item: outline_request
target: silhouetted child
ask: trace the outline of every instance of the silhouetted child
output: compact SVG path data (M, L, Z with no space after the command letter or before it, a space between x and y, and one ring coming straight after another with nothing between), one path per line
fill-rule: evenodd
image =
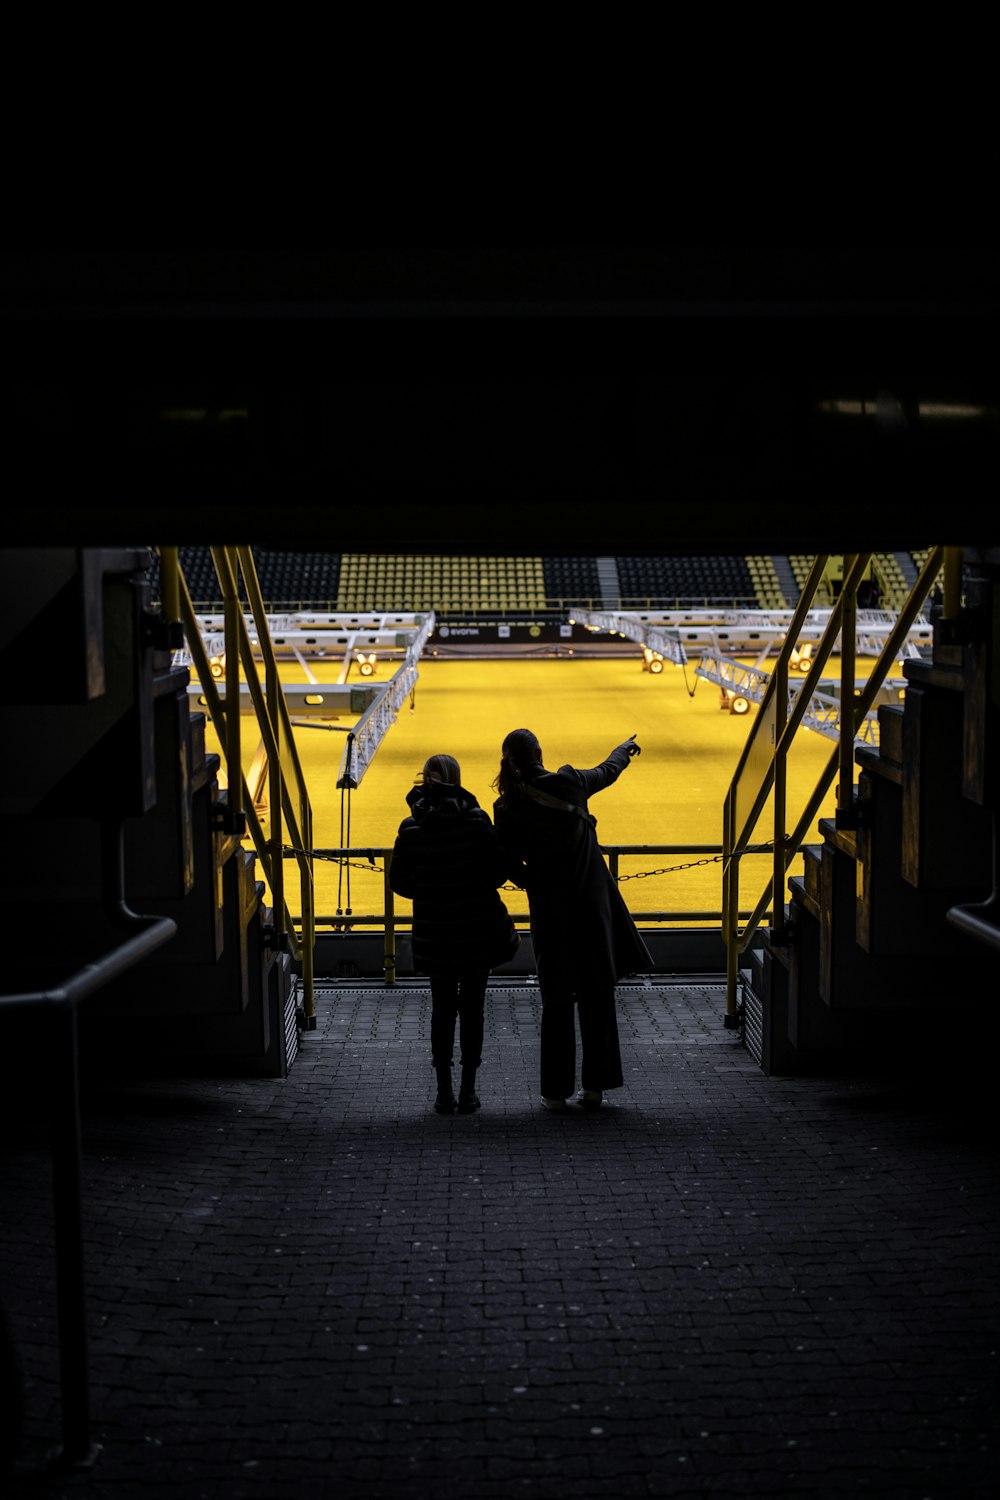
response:
M507 879L507 864L491 821L474 796L461 786L460 765L451 755L439 754L428 757L418 780L406 799L412 813L399 826L389 869L389 881L394 892L413 901L412 948L414 968L428 975L432 995L431 1048L437 1079L436 1111L469 1113L481 1108L475 1080L481 1063L486 987L490 969L510 959L520 942L497 888ZM457 1021L461 1053L461 1082L456 1101L451 1077Z

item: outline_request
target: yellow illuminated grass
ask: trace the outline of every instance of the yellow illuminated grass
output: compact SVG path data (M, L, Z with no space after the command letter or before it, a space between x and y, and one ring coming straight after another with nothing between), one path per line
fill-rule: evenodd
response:
M547 768L596 765L616 745L635 732L642 751L618 781L591 801L602 845L721 845L724 800L757 707L741 718L720 710L718 687L694 675L694 662L683 669L669 664L659 676L645 672L637 658L421 661L412 703L406 702L357 789L347 795L336 788L346 736L323 729L295 726L296 743L312 808L314 849L391 847L406 808L405 797L428 754L447 752L460 760L464 785L491 814L501 741L510 729L527 726L539 736ZM714 855L652 853L621 858L622 893L633 913L721 911L722 862ZM354 918L384 912L383 857L376 851L374 866L355 858L348 867L319 858L314 869L315 910L319 919L349 912ZM787 828L792 828L835 749L835 742L812 731L800 731L789 760ZM770 875L770 857L754 855L742 860L740 907L753 909ZM298 867L293 859L285 862L286 900L294 916L301 911ZM244 716L243 762L246 769L257 746L253 719ZM505 898L514 915L527 915L524 893L509 889ZM769 806L753 840L762 843L773 837ZM338 665L309 665L320 680L336 681ZM305 682L304 669L293 663L281 670L286 682ZM831 786L817 816L833 816L836 792ZM386 681L397 664L379 662L375 681ZM399 915L409 916L409 902L398 901ZM790 867L792 875L801 869L801 856ZM219 748L209 728L209 748Z

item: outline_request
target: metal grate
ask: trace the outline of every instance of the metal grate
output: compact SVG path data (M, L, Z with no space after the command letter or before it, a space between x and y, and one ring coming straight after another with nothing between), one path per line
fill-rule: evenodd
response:
M763 1008L761 999L749 985L743 982L742 1019L740 1034L743 1045L759 1066L763 1066L764 1048L764 1027Z
M354 1044L425 1043L430 1034L431 998L428 985L408 981L390 986L377 982L370 984L316 985L317 1039ZM718 983L699 983L689 980L683 983L648 981L620 984L616 989L619 1029L624 1040L658 1045L682 1045L731 1042L734 1034L724 1027L726 986ZM485 1018L487 1038L498 1044L538 1040L541 1015L541 996L536 982L490 985L487 991Z
M283 1021L285 1057L285 1070L289 1070L295 1061L299 1051L299 1034L297 1022L297 1006L298 992L296 984L291 984L285 997Z

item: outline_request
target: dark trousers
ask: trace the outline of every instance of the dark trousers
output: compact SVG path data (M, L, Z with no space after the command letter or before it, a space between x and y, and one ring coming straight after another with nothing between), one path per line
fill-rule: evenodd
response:
M540 1048L540 1078L542 1096L549 1098L567 1098L574 1093L576 1085L576 1018L579 1017L581 1052L581 1088L600 1092L623 1085L614 985L575 990L561 986L543 985Z
M457 1021L463 1070L473 1071L480 1066L484 1031L484 1011L488 972L457 975L429 975L432 1000L431 1035L432 1058L435 1068L452 1065Z

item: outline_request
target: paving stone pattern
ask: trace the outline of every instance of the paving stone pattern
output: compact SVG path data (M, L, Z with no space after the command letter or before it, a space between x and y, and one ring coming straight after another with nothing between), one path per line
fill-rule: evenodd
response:
M642 982L618 992L626 1084L601 1113L550 1115L537 1102L538 994L533 984L491 987L479 1114L444 1118L432 1113L428 991L417 985L318 988L317 1019L287 1080L134 1078L84 1095L86 1271L94 1465L69 1475L45 1472L43 1456L61 1435L50 1172L44 1122L25 1109L3 1140L0 1275L25 1377L24 1436L10 1497L91 1497L108 1500L561 1500L565 1497L884 1497L888 1500L948 1500L1000 1494L1000 1326L998 1248L1000 1162L979 1088L936 1088L931 1065L867 1075L767 1078L724 1023L724 988Z

